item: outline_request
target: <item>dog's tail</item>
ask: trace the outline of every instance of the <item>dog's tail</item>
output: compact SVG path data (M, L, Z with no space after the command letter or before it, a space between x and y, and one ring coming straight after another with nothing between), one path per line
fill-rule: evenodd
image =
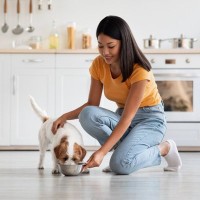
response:
M44 122L49 119L49 117L46 112L46 111L41 109L36 102L34 98L30 95L29 96L31 104L32 107L36 114L40 117L43 122Z

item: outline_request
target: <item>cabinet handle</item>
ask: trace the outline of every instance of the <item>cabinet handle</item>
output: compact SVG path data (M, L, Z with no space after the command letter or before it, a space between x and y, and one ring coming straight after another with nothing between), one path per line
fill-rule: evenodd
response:
M176 64L176 59L165 59L165 64Z
M41 59L25 59L27 60L22 60L23 62L28 63L40 63L45 62Z
M17 94L16 93L16 78L14 74L13 76L13 95Z
M89 62L89 63L93 62L93 59L85 59L85 62Z

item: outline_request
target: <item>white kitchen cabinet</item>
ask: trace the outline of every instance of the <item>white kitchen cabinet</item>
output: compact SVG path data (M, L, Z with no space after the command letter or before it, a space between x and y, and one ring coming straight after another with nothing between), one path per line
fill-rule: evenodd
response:
M97 54L32 54L9 54L1 55L0 60L0 79L0 146L23 146L23 148L38 145L38 131L42 123L39 118L32 109L29 99L29 95L32 95L36 100L41 108L47 111L50 116L55 118L66 112L79 106L83 103L87 101L90 84L90 80L89 67L92 61ZM77 120L73 120L72 123L80 129L83 134L84 142L86 146L99 146L98 142L86 133L82 128ZM114 110L116 109L116 105L108 100L103 95L101 103L101 106Z
M38 145L38 131L42 123L39 118L34 112L31 107L29 99L29 95L32 95L38 103L40 107L47 111L50 116L54 116L55 112L55 55L48 54L13 54L11 57L11 121L10 145Z
M56 55L56 115L59 116L65 112L67 112L80 106L87 101L90 85L90 79L89 68L91 64L93 59L98 55L96 54L73 54L67 55L62 54L60 55ZM100 144L85 132L82 128L78 120L69 121L74 124L81 131L83 135L84 143L87 146L96 146ZM115 110L115 104L109 101L103 96L101 106L111 109Z
M9 145L10 139L10 95L9 91L10 85L10 56L8 55L3 54L1 55L0 56L0 145L4 146Z
M99 54L95 53L58 53L54 54L48 53L37 54L33 53L27 53L11 54L0 54L0 146L22 146L25 150L24 146L26 146L30 149L32 145L38 145L38 131L42 123L32 109L28 96L31 95L35 98L39 105L52 117L58 118L62 114L78 107L87 101L90 84L90 79L89 68L93 59ZM168 126L167 133L164 139L173 138L179 147L195 147L199 148L200 144L200 128L199 121L196 123L171 122L168 116ZM82 128L77 120L72 120L72 121L82 133L85 145L89 147L98 146L98 142L86 133ZM115 103L109 101L102 95L101 106L115 111L116 107ZM190 61L194 61L197 68L197 58L195 54L195 60L190 56Z
M67 112L80 106L87 101L89 91L90 81L90 77L88 69L91 63L95 56L95 54L87 55L71 54L69 55L64 54L60 55L56 55L56 115L59 116L65 112ZM74 124L81 132L83 136L84 144L87 146L94 146L98 145L97 141L87 134L82 128L78 120L71 120L70 123Z
M95 53L86 53L82 52L68 53L28 53L24 54L22 53L0 54L0 148L4 146L11 146L12 149L18 145L24 149L31 149L31 145L38 145L38 131L42 123L31 107L28 95L33 96L41 107L52 117L58 117L62 114L76 108L86 101L87 101L90 84L90 79L89 68L93 59L99 54ZM200 124L198 118L196 123L191 121L188 123L181 122L178 117L176 122L172 121L168 115L168 126L167 133L164 139L173 138L179 147L183 147L183 150L191 147L200 148ZM198 60L198 54L187 54L186 59L182 60L182 56L171 54L165 58L176 58L178 66L185 67L191 63L193 66L189 68L199 69ZM86 133L81 127L77 119L70 122L72 122L80 129L83 135L84 142L86 146L99 146L98 142ZM115 111L116 107L115 103L109 101L102 95L101 106ZM154 70L159 68L158 62L163 65L164 62L159 61L154 55L146 55L152 63ZM197 73L194 77L199 77ZM198 89L195 91L199 94ZM161 53L161 58L164 58ZM175 67L170 65L170 68ZM180 113L180 116L184 114Z
M88 75L88 70L84 69L57 69L56 72L56 116L59 116L64 113L71 110L76 108L81 105L85 102L87 101L88 93L89 89L90 79ZM92 146L97 145L97 142L83 130L78 120L71 120L70 123L74 124L81 132L83 136L84 144L87 146Z

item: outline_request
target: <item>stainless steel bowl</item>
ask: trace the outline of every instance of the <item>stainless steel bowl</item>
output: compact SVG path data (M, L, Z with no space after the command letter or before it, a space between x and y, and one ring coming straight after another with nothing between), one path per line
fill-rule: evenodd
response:
M66 176L76 176L80 174L82 170L82 167L87 163L77 163L79 164L73 165L59 164L61 173Z

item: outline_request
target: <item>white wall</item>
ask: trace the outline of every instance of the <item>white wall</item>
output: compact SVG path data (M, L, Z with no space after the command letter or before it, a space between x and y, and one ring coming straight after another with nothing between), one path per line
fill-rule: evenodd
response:
M200 39L200 25L199 21L200 17L200 0L118 0L53 0L52 12L47 10L47 0L43 0L43 10L39 11L37 8L37 4L38 0L33 0L34 5L33 16L33 24L36 29L33 33L29 33L25 32L20 35L13 35L11 30L17 25L16 6L16 0L8 0L8 12L7 21L9 25L9 29L7 33L2 33L0 30L0 48L10 48L13 40L21 41L22 40L27 41L31 36L38 35L42 35L45 41L44 45L47 46L47 38L51 28L52 19L55 19L57 24L58 29L61 35L62 48L66 48L66 30L67 22L74 21L77 23L77 48L80 47L80 36L83 29L88 27L92 29L93 41L93 46L96 46L95 30L97 25L101 19L107 15L118 15L125 19L129 24L138 43L141 48L143 47L143 39L148 38L151 33L157 38L167 38L180 37L181 32L185 36ZM22 26L27 27L29 23L29 19L28 10L29 0L21 0L21 13L20 17ZM0 0L0 24L3 25L3 0ZM195 47L200 47L200 42L197 42Z

